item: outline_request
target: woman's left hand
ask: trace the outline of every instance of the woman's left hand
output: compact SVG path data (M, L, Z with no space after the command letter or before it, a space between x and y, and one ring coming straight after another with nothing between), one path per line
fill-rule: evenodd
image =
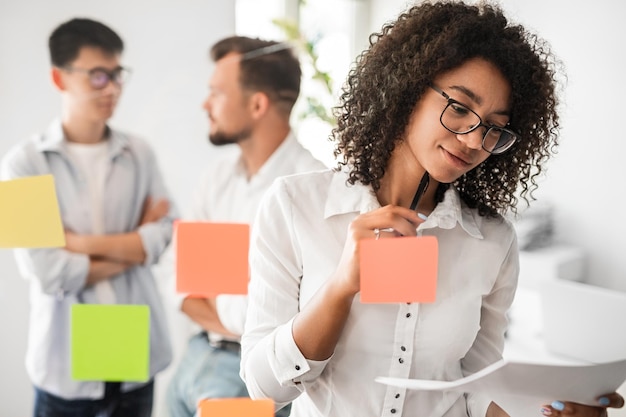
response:
M560 416L583 417L608 417L607 408L620 408L624 406L624 398L620 395L616 393L612 393L596 398L598 406L592 406L569 402L554 401L551 405L544 405L541 409L542 415L547 416L556 417Z

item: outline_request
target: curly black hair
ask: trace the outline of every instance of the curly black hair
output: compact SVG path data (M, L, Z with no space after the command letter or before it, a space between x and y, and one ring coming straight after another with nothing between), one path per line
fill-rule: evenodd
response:
M479 166L459 178L453 183L468 207L477 208L480 215L493 217L510 210L515 213L518 200L516 192L528 202L537 186L536 178L541 173L545 163L556 150L559 119L557 112L557 61L546 42L519 25L510 24L499 6L486 3L471 6L462 2L444 1L418 4L400 15L396 21L384 25L381 32L370 35L370 47L357 58L356 65L350 72L335 112L338 124L331 134L336 143L335 157L341 156L336 169L349 168L349 183L361 182L378 190L387 165L396 144L403 139L410 116L416 104L436 77L444 72L458 67L471 58L483 58L498 67L511 86L511 105L510 126L521 138L505 153L491 156ZM450 184L441 184L436 197L440 200Z

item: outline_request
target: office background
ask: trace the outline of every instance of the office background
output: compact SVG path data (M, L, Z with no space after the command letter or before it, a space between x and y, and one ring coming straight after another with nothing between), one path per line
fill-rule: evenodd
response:
M280 36L268 21L272 16L295 15L298 0L183 0L112 0L105 2L74 0L23 0L19 2L0 1L0 156L18 141L43 130L59 112L60 98L50 83L46 40L51 30L60 22L75 16L84 16L102 20L120 33L127 44L123 62L134 70L111 124L148 139L153 145L175 202L186 213L192 190L201 171L220 151L208 145L206 138L208 122L200 105L205 97L211 67L207 55L208 48L217 39L235 32L248 35ZM551 205L554 215L554 238L556 242L581 248L587 259L585 280L592 284L626 292L626 255L626 227L623 221L622 193L626 176L623 103L626 91L623 75L626 64L626 29L623 23L626 5L618 0L597 0L593 2L571 2L567 0L502 0L501 4L515 19L535 30L548 40L565 65L568 77L563 99L562 134L560 152L550 165L537 196L542 204ZM19 277L10 250L0 251L0 417L30 416L33 391L23 368L28 320L28 285ZM367 35L395 16L408 3L401 0L335 0L346 15L348 39L342 52L347 67L356 53L366 46ZM302 123L298 125L303 143L321 158L329 161L329 147L323 127L313 128ZM170 323L176 355L180 355L185 343L184 324L170 305ZM164 417L162 393L173 366L157 379L156 417ZM615 322L616 332L623 328L623 322ZM310 8L323 0L308 0Z

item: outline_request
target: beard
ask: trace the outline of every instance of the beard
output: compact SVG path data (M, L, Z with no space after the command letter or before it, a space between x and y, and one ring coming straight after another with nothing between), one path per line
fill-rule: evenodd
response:
M251 135L251 128L244 128L238 132L232 133L227 133L219 130L215 132L208 135L210 143L216 146L222 146L232 144L236 144L244 140L248 139Z

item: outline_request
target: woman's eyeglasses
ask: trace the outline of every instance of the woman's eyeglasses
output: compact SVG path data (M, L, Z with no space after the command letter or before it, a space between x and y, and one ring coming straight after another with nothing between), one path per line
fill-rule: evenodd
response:
M519 135L511 130L501 127L484 124L480 116L472 110L466 106L453 99L442 90L432 85L432 89L442 95L448 102L441 115L440 120L442 126L452 133L459 134L467 134L481 127L485 128L482 139L482 148L486 151L492 154L500 154L508 150L518 140Z
M113 82L119 86L123 85L129 78L131 71L127 68L120 66L112 70L100 67L90 69L86 69L74 67L65 67L64 69L69 72L78 72L87 74L89 79L90 85L95 89L103 89L111 82Z

